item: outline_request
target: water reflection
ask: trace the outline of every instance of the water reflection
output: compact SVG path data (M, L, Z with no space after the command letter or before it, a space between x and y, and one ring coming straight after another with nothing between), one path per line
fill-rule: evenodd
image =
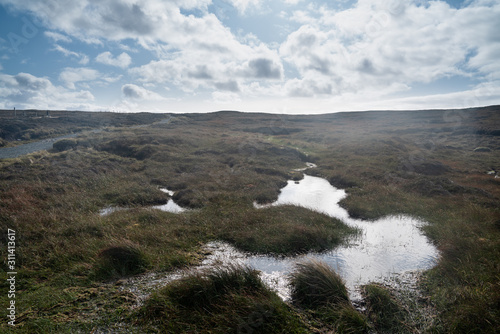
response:
M306 175L300 182L291 181L282 189L277 201L269 205L254 205L264 211L266 207L289 204L305 207L337 218L349 225L361 229L363 233L350 240L349 244L327 252L319 253L312 252L304 255L292 257L275 257L263 255L253 255L242 252L227 243L221 242L212 242L205 245L205 249L209 254L199 266L170 275L157 277L153 273L133 278L127 286L140 292L144 299L153 285L163 285L190 273L211 268L217 265L232 264L250 265L261 272L261 278L285 300L289 299L290 294L288 282L288 276L294 268L295 264L308 258L314 258L324 261L334 268L345 280L352 300L359 300L360 296L357 287L370 282L379 282L391 284L396 278L406 276L406 284L413 285L417 276L414 272L431 268L438 258L438 252L422 233L420 228L425 222L406 216L388 216L373 222L353 219L337 203L346 196L345 191L334 188L326 179ZM164 193L169 191L163 188Z
M346 210L337 205L346 195L345 191L332 187L326 179L305 175L304 179L299 182L291 181L282 189L277 201L269 205L255 205L262 210L269 206L290 204L304 207L339 219L351 226L362 229L363 233L345 246L341 246L331 251L323 253L310 253L303 256L291 258L277 258L266 256L250 256L245 262L263 272L264 276L275 277L283 276L290 272L294 263L308 257L313 257L329 264L342 276L351 292L358 286L369 282L382 281L393 274L413 270L423 270L431 268L435 264L438 257L437 250L422 233L420 228L425 222L408 216L388 216L373 222L354 219L350 218Z
M173 213L181 213L186 211L189 209L182 208L171 199L169 199L166 204L148 207L152 209L157 209L163 211ZM131 208L121 207L106 207L108 208L101 209L99 212L100 216L105 216L117 211L128 210ZM169 196L173 196L174 192L169 190L165 188L160 188L159 190L163 192L168 194Z

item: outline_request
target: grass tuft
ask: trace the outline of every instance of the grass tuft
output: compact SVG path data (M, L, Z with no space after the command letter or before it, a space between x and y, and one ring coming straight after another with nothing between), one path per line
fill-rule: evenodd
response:
M370 319L377 330L386 333L402 333L409 332L409 329L405 325L405 320L406 312L398 303L388 290L382 286L377 284L369 284L364 286L362 290L367 306L367 311Z
M266 287L258 276L258 272L248 267L236 266L219 267L203 273L195 273L182 279L171 283L148 299L146 303L137 313L138 322L144 325L148 325L163 333L249 333L253 332L266 333L306 333L306 328L297 315L273 292Z
M313 309L328 305L334 305L349 301L347 290L341 277L330 267L326 264L315 260L311 260L308 262L297 264L297 270L291 274L291 286L292 288L291 295L293 302L301 306Z
M97 278L108 279L133 275L145 271L148 266L148 262L142 252L133 244L126 243L122 245L111 246L100 251L98 255L98 260L95 267L95 274Z

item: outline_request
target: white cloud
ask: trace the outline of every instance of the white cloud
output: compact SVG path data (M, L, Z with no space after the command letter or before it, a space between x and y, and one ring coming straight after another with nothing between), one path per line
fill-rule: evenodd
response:
M65 88L53 85L49 79L37 77L27 73L20 73L15 75L0 74L0 98L3 102L0 103L0 108L10 108L15 107L20 108L57 109L82 109L86 110L93 109L92 104L94 100L94 96L88 91L69 91Z
M89 81L94 81L100 77L100 73L96 70L88 68L71 68L67 67L61 72L59 76L59 80L65 83L66 87L71 89L75 89L75 83Z
M140 78L142 84L151 83L168 83L188 92L200 88L217 89L216 84L220 87L222 82L227 82L229 77L254 81L278 80L283 78L283 67L277 53L256 39L239 39L215 15L206 11L211 0L190 0L162 1L158 0L126 2L117 0L98 2L87 0L62 5L61 0L55 0L51 2L2 0L15 7L29 10L43 19L50 28L86 42L104 40L121 42L127 39L133 39L141 46L157 54L157 59L130 72ZM96 61L110 65L126 68L131 62L130 56L125 52L117 56L105 51L96 57ZM234 0L231 4L243 11L259 6L260 0ZM200 16L184 15L178 8L197 8L202 10ZM60 77L72 88L75 81L67 80L68 73ZM66 50L58 46L60 53ZM66 54L76 56L67 50Z
M244 14L247 10L248 8L253 7L257 7L261 4L261 0L229 0L229 1L240 13Z
M96 61L107 65L120 67L122 68L126 68L131 64L132 60L130 56L126 53L124 52L115 58L112 56L111 52L107 51L100 54L96 57Z
M387 93L405 90L414 83L428 83L438 79L457 75L472 76L476 70L489 78L496 78L500 71L497 59L500 53L500 43L493 30L500 29L500 24L492 24L500 14L500 3L493 7L472 6L456 10L450 7L444 2L430 2L424 7L411 2L377 2L360 0L356 6L350 9L337 12L323 9L323 15L317 22L304 25L290 35L280 48L280 56L296 68L300 75L287 83L286 88L291 95L308 96L326 94L367 93L379 90ZM474 51L478 53L467 62L467 56Z
M88 56L82 53L71 51L57 44L54 45L54 50L60 52L64 55L68 57L73 57L78 59L78 63L82 65L87 65L89 61L89 60Z
M165 99L160 95L156 93L139 86L132 84L127 84L122 86L122 92L126 99L139 100L144 100L157 101Z
M128 39L133 39L145 44L157 40L167 41L176 35L179 29L187 28L181 25L177 30L179 20L185 16L180 13L179 7L187 9L197 8L206 10L211 0L177 0L173 1L151 0L141 0L133 1L113 0L97 2L90 0L75 1L57 0L48 1L28 0L23 1L11 0L2 0L3 4L22 11L27 11L42 20L49 29L60 31L66 35L89 43L100 43L104 40L117 41ZM63 34L57 33L47 33L50 38L62 38Z
M122 79L123 77L123 75L116 75L118 76L110 77L104 77L101 79L108 83L113 83L118 81Z
M133 98L159 98L153 91L145 89L154 85L171 90L171 95L186 92L191 96L206 96L215 91L212 99L220 101L275 96L289 96L314 97L321 99L363 96L375 100L388 95L409 91L413 85L431 83L438 79L462 76L487 84L500 80L500 40L497 35L500 30L500 2L489 0L466 1L459 9L453 8L443 1L405 0L359 0L351 8L342 10L349 1L325 5L297 0L281 0L280 29L293 32L274 44L264 44L254 35L249 34L245 23L240 31L233 19L228 27L213 12L219 4L225 4L234 14L234 8L251 19L255 9L262 8L268 10L271 6L260 0L117 0L101 1L87 0L68 2L64 0L39 1L35 0L0 0L0 3L29 12L39 18L49 30L43 34L55 43L68 43L77 39L88 43L119 46L121 54L103 52L93 59L98 62L127 70L126 75L138 81L122 86L122 94L133 104ZM68 67L60 73L59 79L67 88L74 89L97 83L103 85L118 81L122 76L104 77L94 69ZM132 61L130 54L141 47L155 56L150 62L130 69ZM55 44L53 49L85 65L89 63L89 56ZM180 9L193 10L193 15L186 14Z
M217 91L212 93L212 101L216 103L217 104L221 104L225 105L232 104L242 101L239 95L235 93L231 92L221 92Z
M49 38L54 42L56 43L61 41L64 42L68 43L72 42L71 38L65 35L55 32L50 31L46 31L45 30L44 35Z

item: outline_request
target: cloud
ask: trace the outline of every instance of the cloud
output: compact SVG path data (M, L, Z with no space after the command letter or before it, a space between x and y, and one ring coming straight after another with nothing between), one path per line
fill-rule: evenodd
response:
M416 83L429 83L435 80L455 76L475 76L478 72L485 77L493 79L500 75L500 67L497 60L500 53L500 42L497 34L492 32L500 26L494 18L500 16L500 3L489 7L474 3L467 7L454 9L444 2L438 1L429 2L426 6L421 6L414 2L376 2L365 0L359 0L356 6L347 10L335 11L322 8L321 15L314 23L307 23L289 35L280 48L280 56L298 71L298 76L286 83L285 87L291 96L312 96L316 94L341 94L354 93L363 94L378 91L386 93L401 91ZM470 57L472 51L475 55Z
M57 109L82 109L87 110L92 109L92 103L95 97L88 91L69 91L65 88L53 85L49 79L34 76L28 73L20 73L15 75L0 74L0 108L11 108L15 107L20 108Z
M229 1L240 13L244 14L247 10L248 8L253 7L257 7L261 4L261 0L229 0Z
M57 44L55 44L53 50L59 52L68 57L73 57L79 59L78 62L79 64L84 65L88 64L89 60L88 56L82 53L78 53L73 51L71 51Z
M216 103L217 104L221 104L225 105L232 104L242 101L239 95L233 92L219 92L217 91L212 93L212 101Z
M156 93L139 86L132 84L127 84L122 86L122 92L125 97L125 98L135 100L163 100L164 98L158 94Z
M55 32L50 31L46 31L45 30L44 35L56 43L62 41L60 42L64 42L68 43L72 42L71 38L65 35Z
M280 79L282 75L282 67L278 64L274 63L271 59L261 58L256 58L258 59L253 59L249 61L248 66L250 70L250 76L257 78L274 79Z
M155 93L143 87L160 86L183 97L182 92L189 93L189 97L207 95L216 90L218 100L230 100L236 97L289 96L321 98L359 96L375 99L408 91L414 86L456 77L470 78L470 82L492 83L500 80L500 40L498 33L500 29L500 5L498 1L484 0L469 1L457 8L450 7L445 1L400 0L359 0L347 10L347 0L339 4L308 2L293 0L281 0L281 13L278 21L269 23L270 30L280 26L287 35L272 44L263 43L254 35L244 33L248 23L241 24L242 30L238 30L238 23L226 21L212 13L219 6L226 6L233 15L235 10L251 19L255 8L267 10L274 7L261 0L118 0L100 1L90 0L74 1L0 0L1 4L34 15L48 31L43 34L55 44L54 50L85 65L89 63L89 56L57 45L77 40L87 43L119 46L122 53L102 52L93 59L97 62L126 70L124 74L131 83L122 87L122 95L128 99L159 98ZM101 73L86 67L69 67L62 70L58 78L68 90L96 83L106 84L120 80L120 76L102 77ZM151 52L152 60L132 68L131 50L129 44L135 50Z
M42 1L32 0L19 1L13 0L1 0L3 4L20 11L27 11L42 21L46 27L52 30L56 30L63 33L47 33L48 38L61 39L63 35L72 37L88 43L100 43L104 40L113 41L120 41L128 39L133 39L144 45L160 40L164 42L170 42L177 39L182 31L189 27L183 23L197 18L191 19L180 12L180 8L191 9L197 8L206 10L211 0L177 0L173 1L151 0L140 0L134 1L112 0L98 2L91 0L86 0L69 2L65 0Z
M51 84L49 80L45 78L38 78L30 74L26 73L20 73L14 77L19 87L26 90L31 91L39 91L44 90L49 87L51 86Z
M65 83L66 87L71 89L75 89L75 83L88 81L92 81L97 79L100 77L100 73L96 70L88 68L72 68L68 67L61 72L59 76L59 80Z
M192 78L199 79L211 79L214 77L210 74L210 70L207 65L201 64L197 65L196 65L194 69L188 72L188 76Z
M126 68L131 64L132 60L130 56L126 53L124 52L115 58L114 59L111 53L112 52L107 51L100 54L95 58L97 62L112 66L116 66L122 68Z
M140 6L136 4L128 5L130 4L110 0L108 10L102 13L102 19L110 23L111 24L121 28L125 31L135 34L142 35L146 35L152 32L154 28L153 24Z
M114 0L99 2L89 0L67 3L62 0L52 0L52 2L1 0L15 8L27 10L42 19L46 26L63 34L82 41L95 43L105 41L122 42L131 38L140 46L156 55L156 59L147 64L132 69L128 72L139 79L141 84L154 83L165 83L171 87L175 86L186 92L191 92L196 89L213 89L228 81L228 77L237 79L240 87L255 81L277 80L282 78L284 71L277 52L255 38L237 36L214 15L208 11L211 0L181 0L171 1L149 0L124 1ZM126 53L116 56L107 51L94 58L98 62L126 69L131 63L130 56ZM242 11L259 5L262 1L252 0L235 0L230 3ZM77 81L70 79L75 73L63 73L59 78L72 88ZM198 9L197 15L184 14L179 8ZM78 56L59 46L57 50L71 56ZM51 38L57 39L62 37L50 33ZM236 89L235 85L225 88Z
M239 86L237 81L231 80L230 81L222 82L218 82L214 83L214 85L218 90L234 92L239 92L240 90Z

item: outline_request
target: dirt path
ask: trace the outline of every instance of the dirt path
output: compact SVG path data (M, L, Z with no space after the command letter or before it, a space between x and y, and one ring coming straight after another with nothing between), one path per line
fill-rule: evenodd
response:
M21 145L13 147L0 148L0 159L16 158L20 156L44 150L48 150L53 148L53 143L62 139L71 138L77 137L78 133L74 134L71 134L54 138L46 139L39 141L31 143Z

